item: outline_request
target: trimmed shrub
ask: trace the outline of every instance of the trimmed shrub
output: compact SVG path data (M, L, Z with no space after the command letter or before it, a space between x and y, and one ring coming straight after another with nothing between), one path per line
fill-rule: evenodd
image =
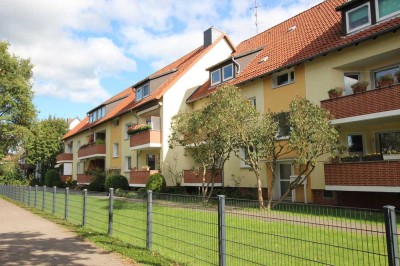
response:
M154 174L150 176L148 181L146 185L146 190L151 190L154 192L159 192L166 187L166 184L164 176L160 174Z
M57 186L61 182L60 177L58 170L53 169L49 169L45 174L45 185L48 187Z
M93 191L97 191L101 192L105 191L105 189L104 185L106 177L105 172L101 171L92 171L91 173L92 177L91 182L88 186L88 190Z
M125 176L121 175L113 175L106 177L106 179L104 185L106 190L108 191L109 189L110 188L128 190L129 188L129 184Z

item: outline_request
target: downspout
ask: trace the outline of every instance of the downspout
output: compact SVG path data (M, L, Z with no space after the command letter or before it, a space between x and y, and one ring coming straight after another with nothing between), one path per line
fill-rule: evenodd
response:
M237 66L237 70L236 74L239 74L241 69L240 66L240 64L235 60L233 56L232 57L232 62Z
M138 171L139 169L139 157L141 152L139 151L141 150L136 150L136 167ZM135 117L137 121L136 124L139 124L139 118L136 113L133 112L133 110L131 110L132 115ZM133 91L133 88L132 89Z

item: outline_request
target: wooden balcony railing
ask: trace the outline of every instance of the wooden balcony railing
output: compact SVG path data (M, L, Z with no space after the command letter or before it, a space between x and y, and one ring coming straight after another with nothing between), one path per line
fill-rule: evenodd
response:
M141 148L150 147L160 147L161 145L161 138L162 132L159 130L147 130L149 131L144 131L137 134L131 136L130 139L130 147L134 149L137 148L137 149Z
M106 145L104 144L93 144L95 145L91 145L80 148L78 152L78 158L82 158L99 157L105 157L106 155Z
M130 174L129 183L130 185L134 185L139 186L137 185L144 186L147 182L149 177L154 174L159 173L159 170L145 170L137 171L131 170Z
M58 155L57 155L56 159L57 163L68 162L72 162L73 160L73 154L71 153L63 153Z

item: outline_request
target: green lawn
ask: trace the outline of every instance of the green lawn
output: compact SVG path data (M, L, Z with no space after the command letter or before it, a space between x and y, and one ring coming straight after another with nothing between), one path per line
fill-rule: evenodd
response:
M226 210L226 243L227 265L386 265L387 261L383 217L382 213L349 209L314 207L284 207L272 212L259 211L255 208L241 204L234 208L231 203ZM184 265L218 265L218 220L216 206L204 206L198 203L187 203L187 199L177 196L174 201L153 199L153 235L152 250L157 252L170 259ZM146 202L142 200L128 200L115 198L114 203L113 236L139 248L146 248ZM87 202L87 218L85 228L90 231L106 233L108 229L108 198L104 196L96 196L90 195ZM75 194L71 192L69 196L69 221L76 224L82 224L82 214L83 198L81 194ZM56 216L64 218L65 197L60 192L56 197ZM45 212L52 212L52 194L49 189L45 196ZM43 192L38 192L37 208L42 209ZM31 207L33 205L31 191Z

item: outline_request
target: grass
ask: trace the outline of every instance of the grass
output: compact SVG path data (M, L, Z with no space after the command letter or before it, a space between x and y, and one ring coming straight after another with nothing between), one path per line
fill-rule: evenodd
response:
M226 252L228 265L245 265L249 264L266 265L383 265L387 263L384 228L382 213L349 209L295 206L291 205L276 211L268 213L240 204L235 208L233 203L226 208ZM215 206L207 207L192 202L186 205L187 197L176 196L174 201L157 199L153 199L153 234L152 251L180 264L189 265L218 265L218 218ZM113 240L145 252L146 242L146 202L139 200L127 200L115 198L114 205ZM82 230L106 237L108 226L108 197L89 196L87 203L87 223ZM76 224L82 224L82 195L71 195L69 199L69 221ZM63 217L64 195L58 193L56 199L58 217ZM46 201L52 198L51 193L45 193ZM50 208L45 208L48 213Z

